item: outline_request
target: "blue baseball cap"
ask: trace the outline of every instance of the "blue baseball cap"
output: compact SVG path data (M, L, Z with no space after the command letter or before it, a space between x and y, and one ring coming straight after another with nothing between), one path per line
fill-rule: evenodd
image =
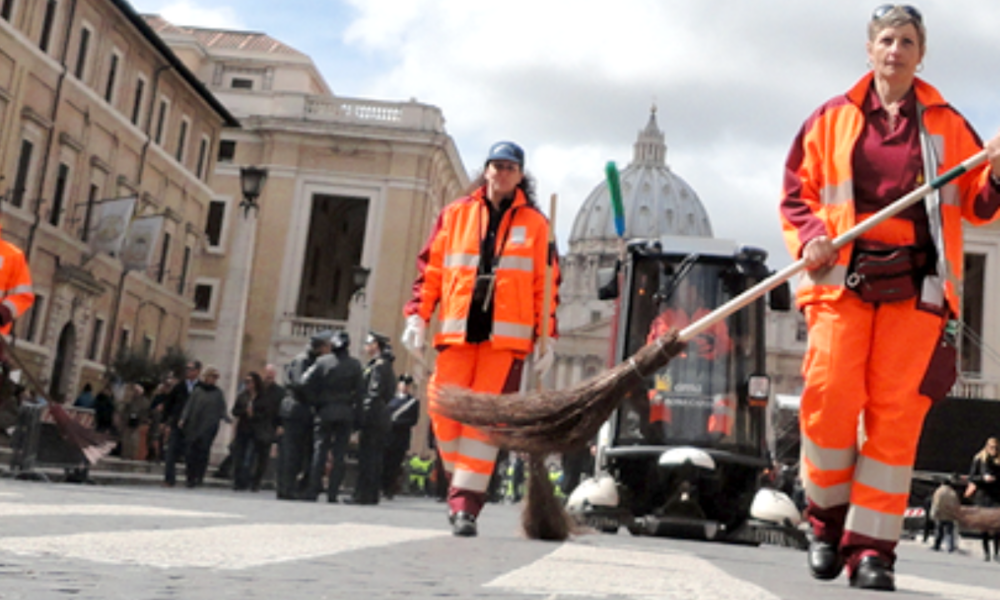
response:
M523 149L518 145L509 141L502 141L494 143L491 147L485 162L488 164L492 161L508 161L516 163L523 169L525 158Z

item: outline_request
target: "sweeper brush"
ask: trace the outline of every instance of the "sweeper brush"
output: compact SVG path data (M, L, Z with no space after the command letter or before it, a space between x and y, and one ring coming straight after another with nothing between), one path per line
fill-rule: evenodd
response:
M516 401L511 401L510 396L475 393L459 388L442 388L438 401L438 410L450 418L482 429L500 446L510 450L538 455L567 452L586 446L626 395L645 386L647 378L665 365L687 345L679 340L678 330L671 330L645 346L624 362L570 389L562 390L545 390L520 396Z

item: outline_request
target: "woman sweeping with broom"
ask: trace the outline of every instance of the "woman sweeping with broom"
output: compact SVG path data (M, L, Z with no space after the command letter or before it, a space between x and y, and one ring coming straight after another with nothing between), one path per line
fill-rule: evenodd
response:
M551 366L554 355L550 344L535 348L536 339L555 337L557 294L552 292L549 306L545 307L545 280L559 281L555 250L549 246L549 222L536 206L532 182L524 172L525 152L513 142L499 142L491 146L482 175L477 179L470 194L447 205L438 217L427 242L417 258L418 272L411 299L404 307L407 323L401 343L418 356L424 348L426 327L435 310L439 308L440 332L433 338L438 357L428 389L430 415L438 447L449 481L447 501L454 536L475 536L498 449L484 431L443 416L435 409L442 388L449 387L494 394L517 392L520 388L524 358L535 349L535 370L544 373ZM548 331L541 330L547 320Z
M921 13L910 5L884 5L875 9L868 22L867 53L871 70L848 91L824 104L806 121L793 144L786 163L781 215L786 243L794 257L805 261L807 272L797 292L798 305L805 311L809 341L803 368L806 381L801 397L802 473L813 536L808 555L808 567L816 579L835 579L846 566L852 588L894 590L895 549L900 535L918 441L925 416L933 401L943 398L954 380L955 356L945 338L946 323L960 314L960 282L963 264L962 219L978 225L996 218L1000 203L1000 135L987 142L985 155L991 166L977 166L917 204L863 233L852 245L835 246L833 239L883 209L894 199L928 182L983 147L969 124L929 84L917 78L926 51L926 31ZM865 437L858 436L859 417Z

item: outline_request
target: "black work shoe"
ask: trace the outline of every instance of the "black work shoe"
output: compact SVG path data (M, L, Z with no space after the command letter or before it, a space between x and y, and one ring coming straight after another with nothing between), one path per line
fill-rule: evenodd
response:
M452 523L453 535L463 537L475 537L477 534L477 529L475 517L467 513L461 511L451 515L450 519Z
M840 574L844 566L844 561L835 545L827 542L817 540L813 540L809 542L808 555L808 566L813 577L820 580L832 580L837 578Z
M862 558L858 565L852 572L850 578L850 586L863 589L895 591L894 571L881 557L869 555Z

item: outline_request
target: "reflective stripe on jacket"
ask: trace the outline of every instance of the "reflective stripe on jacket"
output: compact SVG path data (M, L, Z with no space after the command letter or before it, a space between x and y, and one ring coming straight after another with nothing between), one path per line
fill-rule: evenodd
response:
M405 315L418 314L427 323L440 303L441 330L434 337L434 346L466 344L467 323L480 260L480 248L489 220L487 201L482 187L471 195L452 202L440 214L428 241L418 258L418 275L413 287L413 296L404 309ZM531 351L534 341L540 334L546 266L549 255L549 222L542 213L528 203L523 191L518 189L512 205L503 216L497 232L495 279L493 294L493 323L491 340L495 348L527 353ZM555 309L558 303L557 287L554 283L550 308L550 337L556 337ZM553 249L553 282L559 282L558 263Z
M852 163L855 145L865 125L865 117L861 107L872 83L873 75L869 72L844 95L836 97L819 108L803 125L790 151L786 162L781 207L781 219L785 242L794 258L800 258L804 244L824 234L834 239L856 225ZM961 314L957 283L961 278L963 264L962 217L976 225L995 219L997 206L983 196L990 191L989 170L983 165L951 181L939 191L943 239L935 240L939 247L943 244L947 273L943 283L948 304L954 314ZM923 136L933 148L932 157L923 156L936 177L982 149L981 140L964 118L945 101L936 89L917 78L914 85ZM842 293L853 244L848 244L840 250L836 264L832 269L804 272L797 293L798 305L839 298ZM888 197L887 203L898 199Z
M10 333L13 321L22 315L32 306L34 299L31 276L26 260L22 251L11 243L0 240L0 292L3 296L0 303L10 311L12 321L0 328L0 334L6 335Z

